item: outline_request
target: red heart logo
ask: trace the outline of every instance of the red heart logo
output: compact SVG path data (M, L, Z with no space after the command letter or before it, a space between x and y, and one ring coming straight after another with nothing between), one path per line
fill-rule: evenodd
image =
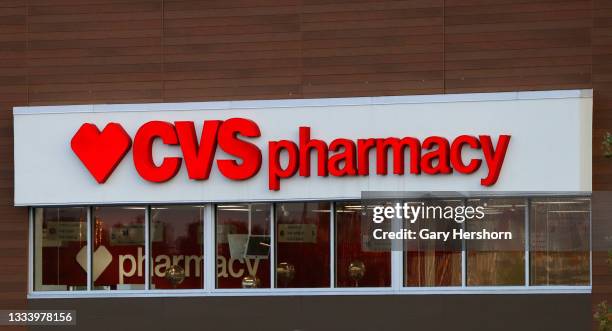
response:
M105 182L123 158L130 148L132 142L130 137L119 123L108 123L101 133L95 124L88 123L84 123L75 134L71 141L71 147L73 151L93 176L100 185Z

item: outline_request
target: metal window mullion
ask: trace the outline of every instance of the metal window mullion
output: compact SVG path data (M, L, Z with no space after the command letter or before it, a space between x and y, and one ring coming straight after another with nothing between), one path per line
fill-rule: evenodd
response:
M398 244L397 241L391 241L391 283L392 289L397 292L401 290L403 286L404 276L403 265L405 261L403 257L405 243L402 239L399 243L400 247L397 247ZM393 232L400 231L403 224L400 219L394 218L391 221L391 228Z
M467 287L467 259L466 248L465 250L466 244L465 239L462 239L461 263L461 287Z
M270 232L269 230L270 240L269 258L270 264L270 288L277 288L276 279L276 230L275 232L276 225L276 219L275 204L271 202L270 207Z
M87 291L92 291L93 287L93 252L94 248L93 237L93 227L92 216L93 211L91 206L87 207L86 228L86 232L87 262Z
M335 231L336 227L335 206L335 202L332 201L330 205L330 226L329 230L330 252L330 288L336 288L335 281L335 266L336 262L335 253L336 249L335 248Z
M461 241L461 286L463 287L467 287L467 260L466 245L467 247L466 239L462 238ZM462 222L461 224L461 228L465 231L467 230L466 222ZM464 198L464 206L467 206L468 201Z
M151 286L150 277L150 263L151 257L150 253L151 249L150 238L150 224L151 218L150 216L151 208L148 204L145 209L145 241L144 245L145 249L145 255L144 253L145 258L144 263L145 261L144 272L144 286L145 290L150 290Z
M589 286L593 286L593 251L592 226L592 212L593 214L592 207L592 195L589 200Z
M392 280L391 278L392 284L392 288L396 291L400 291L403 286L403 275L404 277L403 270L403 251L398 250L396 249L392 249L391 254L391 259Z
M248 205L248 235L249 239L252 233L252 209L253 205L254 204L250 203Z
M524 232L524 237L525 237L524 241L525 247L524 252L525 272L524 270L525 276L525 286L530 286L530 215L531 199L526 198L525 208L524 227L525 227Z
M29 240L28 251L28 292L31 293L34 291L34 244L35 246L34 237L34 208L30 207L28 210L28 218L29 227L28 236Z
M208 292L212 292L216 286L216 245L215 238L216 240L215 211L215 206L212 204L206 204L203 211L203 229L202 240L204 260L203 283L204 289Z

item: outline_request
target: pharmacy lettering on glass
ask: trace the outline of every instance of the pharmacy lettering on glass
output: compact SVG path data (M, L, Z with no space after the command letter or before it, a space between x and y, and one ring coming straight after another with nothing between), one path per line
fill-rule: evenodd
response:
M119 123L108 123L101 132L95 124L85 123L76 132L71 141L71 149L99 184L104 184L131 148L134 166L141 178L149 182L162 183L174 178L184 163L189 180L207 180L215 164L222 176L235 181L242 181L254 177L261 171L263 157L267 158L268 190L277 191L281 189L281 181L295 176L306 177L313 175L324 177L352 177L376 175L443 175L454 174L470 175L486 165L487 173L480 180L481 186L493 186L499 178L511 137L504 134L495 137L485 134L472 135L463 134L450 139L439 136L429 136L422 139L410 136L398 137L351 139L337 138L329 142L313 138L313 128L303 126L298 128L298 141L284 139L264 142L260 141L261 131L257 123L246 118L232 118L225 120L203 120L201 131L197 132L195 121L152 121L142 124L132 138ZM154 149L157 141L165 145L180 147L180 156L164 156L161 162L154 162ZM314 150L317 156L316 169L311 169L311 154ZM215 157L219 148L232 158ZM410 159L405 163L407 154Z
M151 289L203 289L204 260L203 249L203 206L168 205L150 207L150 263ZM92 216L93 223L92 278L94 290L137 290L145 288L146 253L145 248L145 215L147 208L139 206L106 207L93 207ZM88 250L86 230L87 207L64 207L60 208L37 208L35 212L35 251L37 270L36 290L83 290L87 288ZM217 214L222 218L217 229L217 247L216 266L219 288L241 288L245 277L264 281L269 285L269 238L268 229L270 206L265 204L252 204L251 223L247 222L250 205L244 208L225 207Z

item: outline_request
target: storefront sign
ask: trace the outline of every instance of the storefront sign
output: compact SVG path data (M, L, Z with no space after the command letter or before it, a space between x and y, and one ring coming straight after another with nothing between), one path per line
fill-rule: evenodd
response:
M297 175L308 178L311 174L311 152L315 152L317 159L317 176L370 176L370 150L375 151L376 175L386 175L391 172L388 168L388 155L391 150L393 168L392 174L403 175L407 172L417 175L422 173L430 175L458 173L469 174L476 172L482 165L486 164L487 174L479 182L484 186L491 186L497 182L511 137L505 134L497 136L463 134L451 139L439 136L426 137L422 142L416 137L365 138L354 140L339 137L328 143L319 139L311 138L311 128L303 125L299 130L299 142L288 140L268 141L268 189L280 191L280 180ZM246 180L258 174L262 163L262 151L252 141L261 136L261 130L255 121L243 118L231 118L224 121L216 120L207 120L202 123L202 132L196 132L196 123L189 121L166 122L162 121L150 121L140 126L133 140L133 163L140 177L147 181L161 183L171 180L177 173L184 162L190 180L208 180L218 146L233 158L217 160L216 165L222 175L231 180ZM99 184L104 184L132 145L132 139L119 123L108 123L101 132L94 123L84 123L70 140L72 149ZM158 138L163 144L180 146L182 156L164 157L159 165L154 161L153 146ZM474 150L481 157L463 157L463 148ZM280 158L282 153L289 155L287 165L281 164Z
M30 107L15 108L15 205L24 205L261 201L304 199L356 199L365 191L586 191L591 188L592 96L583 91L561 91L364 98L260 101ZM555 125L543 125L554 118Z

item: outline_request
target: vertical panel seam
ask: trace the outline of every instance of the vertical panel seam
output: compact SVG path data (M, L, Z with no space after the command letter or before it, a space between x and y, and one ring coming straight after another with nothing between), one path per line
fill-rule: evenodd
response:
M166 100L166 95L165 72L165 1L161 0L161 31L160 35L161 67L161 78L160 76L161 84L161 97L163 102L167 101Z
M445 69L446 60L445 43L446 45L445 36L445 15L446 17L445 10L445 0L441 0L443 1L442 8L442 26L443 24L442 30L443 28L442 35L443 43L442 47L443 47L442 51L443 61L442 65L443 75L443 93L445 94L447 93L446 86L446 67Z
M25 58L26 81L26 102L29 107L30 105L30 74L29 67L30 69L29 63L30 41L29 25L30 5L30 0L27 0L26 5L26 16L25 20L26 28L26 48L24 56Z

